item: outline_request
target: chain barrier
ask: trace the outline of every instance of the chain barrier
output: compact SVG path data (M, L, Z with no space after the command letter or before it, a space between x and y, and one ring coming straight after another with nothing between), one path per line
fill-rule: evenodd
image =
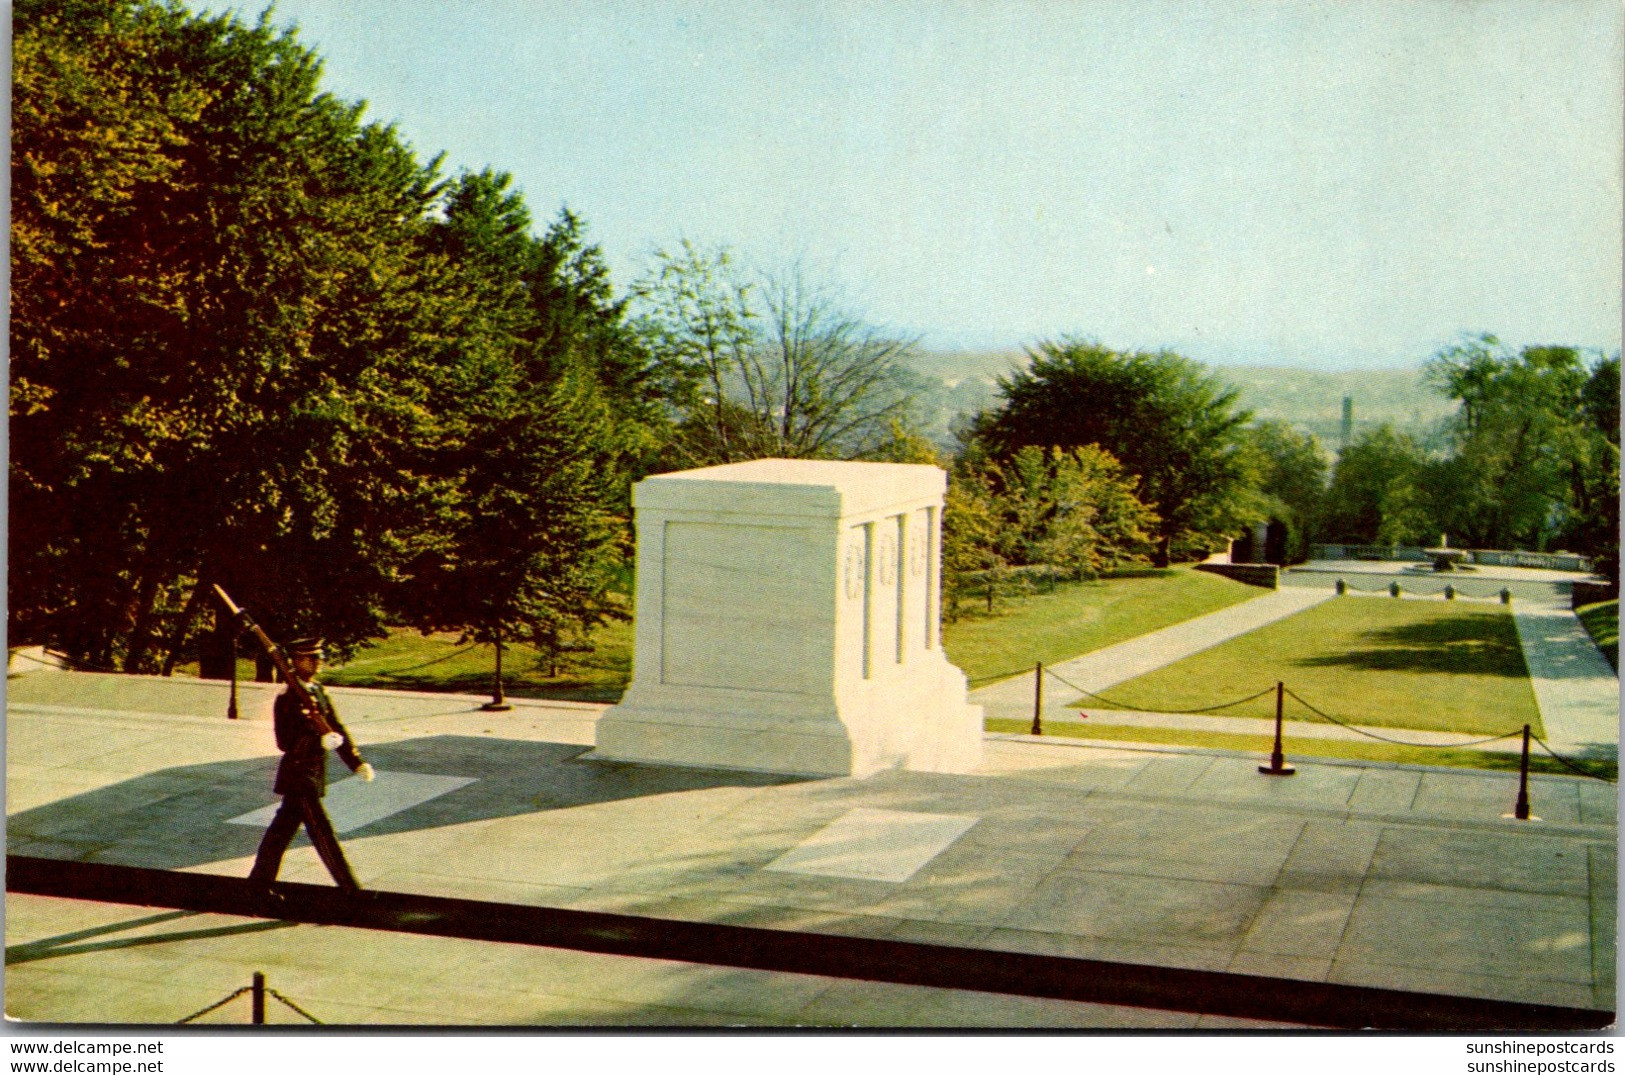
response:
M242 995L252 992L252 986L246 986L236 990L221 1000L177 1021L177 1025L183 1025L188 1023L220 1008Z
M75 671L109 674L123 674L118 668L101 666L74 658L62 653L46 650L44 655L61 661Z
M300 1007L276 990L267 987L266 993L315 1025L323 1025L321 1021Z
M391 675L413 672L460 657L480 647L486 643L475 643L441 656L430 659L420 664L396 669L382 674ZM345 666L340 665L339 671Z
M1476 746L1522 735L1522 728L1504 734L1459 743L1445 744L1426 744L1390 738L1373 733L1334 717L1324 712L1303 699L1289 688L1285 688L1285 694L1291 697L1313 713L1332 723L1373 739L1392 744L1422 749L1448 750Z
M1478 586L1465 587L1457 583L1449 583L1446 587L1425 590L1403 585L1399 588L1404 596L1432 597L1444 595L1447 588L1452 590L1456 598L1474 601L1492 601L1501 599L1501 589L1495 589L1489 593L1473 592L1482 589ZM1391 594L1390 584L1383 584L1373 587L1358 585L1345 579L1344 584L1347 591L1371 595L1387 593Z
M239 988L220 1000L178 1021L176 1025L184 1025L221 1008L245 994L250 994L262 989L264 995L273 998L313 1024L324 1025L320 1020L278 991L263 984L263 976L256 974L256 984ZM263 1016L262 1007L256 995L255 1022L260 1022Z
M1146 710L1144 706L1130 705L1080 687L1057 674L1046 667L1046 673L1071 689L1089 697L1096 699L1114 708L1139 711L1151 711L1176 715L1191 715L1212 712L1233 707L1257 699L1273 692L1273 686L1252 695L1221 704L1191 709L1166 709Z
M1010 679L1026 675L1031 672L1031 668L1023 668L1018 670L971 678L966 681L970 685L974 685L993 682L1001 680Z
M1562 765L1579 775L1607 783L1617 783L1617 777L1611 778L1589 772L1568 761L1556 752L1540 737L1532 734L1531 738L1541 746L1543 750Z
M1378 734L1327 713L1303 698L1291 689L1282 687L1283 693L1323 720L1370 739L1393 745L1424 750L1454 750L1476 747L1521 736L1522 728L1498 735L1448 744L1419 743ZM1189 709L1166 709L1146 710L1080 687L1048 668L1043 668L1044 672L1070 689L1114 708L1135 711L1151 711L1176 715L1190 715L1213 712L1243 704L1271 694L1275 688L1268 688L1246 697L1215 705ZM1575 764L1556 752L1540 736L1531 736L1556 762L1578 775L1608 783L1617 783L1617 779L1597 775Z

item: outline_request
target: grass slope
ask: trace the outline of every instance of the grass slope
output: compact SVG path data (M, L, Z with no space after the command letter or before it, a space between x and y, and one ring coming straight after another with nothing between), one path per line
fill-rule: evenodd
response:
M1582 606L1576 611L1578 616L1597 645L1617 671L1618 667L1618 600L1613 600Z
M1260 590L1211 575L1177 567L1166 571L1141 571L1096 582L1059 584L1055 591L1001 604L993 616L976 613L944 627L944 642L948 655L974 678L1030 668L1033 661L1054 662L1259 595ZM337 685L488 694L493 678L493 648L458 644L455 634L424 635L398 628L383 641L359 651L351 661L324 672L324 681ZM505 648L504 675L507 692L517 697L616 702L631 678L632 624L618 623L599 628L592 636L593 652L566 654L559 676L552 676L541 655L526 645Z
M1345 597L1330 601L1105 691L1114 706L1091 700L1086 709L1189 710L1243 697L1282 681L1311 704L1342 721L1373 726L1494 734L1531 724L1538 735L1544 733L1511 615L1500 605ZM1272 694L1214 715L1274 717ZM1308 716L1289 697L1288 716Z
M976 682L1029 671L1035 662L1055 663L1261 595L1264 590L1184 567L1130 572L1093 582L1061 583L1054 592L1033 594L988 616L970 608L958 622L943 625L943 644L948 658Z
M324 671L323 681L334 685L482 694L491 692L494 667L493 646L459 644L455 634L422 635L410 629L393 629L387 639L359 651L351 661ZM515 697L591 701L617 701L631 676L632 624L623 622L602 626L592 634L593 652L564 654L556 676L541 654L531 646L518 643L504 646L504 690Z

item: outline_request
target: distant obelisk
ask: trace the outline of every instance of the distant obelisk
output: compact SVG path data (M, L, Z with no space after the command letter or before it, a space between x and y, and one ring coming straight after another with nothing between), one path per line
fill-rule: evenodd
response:
M1353 424L1353 401L1352 396L1344 396L1342 403L1341 441L1340 450L1347 450L1352 440Z

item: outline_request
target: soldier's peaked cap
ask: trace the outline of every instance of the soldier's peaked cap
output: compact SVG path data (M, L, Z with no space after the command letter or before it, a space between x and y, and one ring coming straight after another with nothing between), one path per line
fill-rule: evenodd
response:
M320 658L323 654L323 644L322 639L314 637L296 639L289 642L286 648L289 656L312 656Z

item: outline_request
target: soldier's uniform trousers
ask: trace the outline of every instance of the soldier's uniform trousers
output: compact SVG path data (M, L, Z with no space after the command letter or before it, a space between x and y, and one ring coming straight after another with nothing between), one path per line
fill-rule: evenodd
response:
M278 810L262 839L249 880L268 884L277 876L283 857L300 825L303 824L319 856L340 888L355 891L359 886L345 857L319 795L302 789L285 794Z

